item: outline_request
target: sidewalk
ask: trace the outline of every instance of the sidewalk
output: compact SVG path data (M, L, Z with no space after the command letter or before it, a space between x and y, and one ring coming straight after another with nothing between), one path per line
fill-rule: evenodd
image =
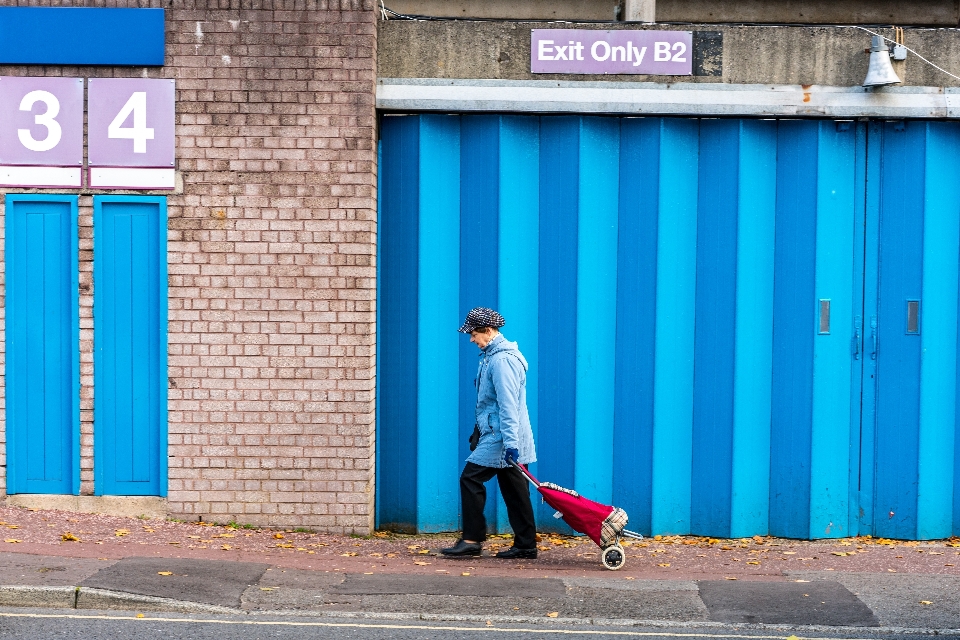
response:
M625 569L613 573L602 568L596 546L583 539L543 535L539 560L506 562L494 558L446 559L435 552L453 541L452 537L381 534L367 539L279 530L261 530L2 507L0 517L0 606L225 612L438 617L447 619L562 622L751 623L960 630L960 540L923 543L854 539L818 543L762 538L735 540L677 537L631 544ZM509 545L508 537L489 540L484 554Z

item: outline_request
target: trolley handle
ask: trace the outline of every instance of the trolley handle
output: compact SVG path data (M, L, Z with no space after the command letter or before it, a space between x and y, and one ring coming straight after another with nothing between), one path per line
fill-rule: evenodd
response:
M525 466L518 463L512 460L509 460L508 463L512 466L518 469L524 476L535 488L539 488L540 484L538 480L527 470Z

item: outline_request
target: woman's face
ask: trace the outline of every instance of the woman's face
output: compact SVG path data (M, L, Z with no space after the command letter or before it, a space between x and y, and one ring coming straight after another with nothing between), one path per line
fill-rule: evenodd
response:
M471 331L470 336L470 341L476 344L481 349L485 348L489 343L496 336L497 332L495 329L487 327L487 328Z

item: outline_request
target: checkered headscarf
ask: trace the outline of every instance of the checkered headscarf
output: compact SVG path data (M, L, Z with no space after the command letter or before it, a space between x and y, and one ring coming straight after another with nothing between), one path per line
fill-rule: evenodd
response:
M483 307L478 307L469 311L463 324L458 331L464 333L469 333L481 327L490 327L499 328L505 325L505 319L495 310Z

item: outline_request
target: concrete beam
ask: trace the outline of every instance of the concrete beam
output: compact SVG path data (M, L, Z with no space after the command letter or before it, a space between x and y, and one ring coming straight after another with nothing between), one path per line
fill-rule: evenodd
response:
M624 21L651 23L656 22L656 6L657 0L625 0Z
M960 118L960 89L942 89L938 87L886 87L869 90L861 87L836 87L792 85L663 84L659 83L573 82L488 80L383 79L377 84L377 109L393 111L580 113L643 115L676 115L762 117L893 118Z

